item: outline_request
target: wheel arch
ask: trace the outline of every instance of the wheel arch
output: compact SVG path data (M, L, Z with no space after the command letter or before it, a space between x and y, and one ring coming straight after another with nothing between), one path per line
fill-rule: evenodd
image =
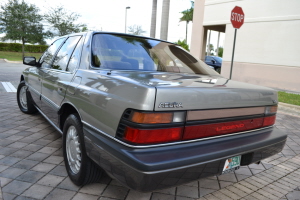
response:
M58 112L59 116L59 128L63 131L64 124L67 118L70 114L78 114L78 115L80 119L78 120L81 120L82 119L79 112L76 108L75 106L70 103L64 103L61 107Z

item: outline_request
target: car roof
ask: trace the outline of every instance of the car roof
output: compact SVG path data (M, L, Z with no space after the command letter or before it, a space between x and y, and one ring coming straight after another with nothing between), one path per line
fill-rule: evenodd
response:
M84 35L88 33L97 34L108 34L117 35L128 36L141 38L145 39L149 39L153 40L160 41L176 45L177 45L179 44L175 44L175 43L164 40L143 36L136 35L130 34L121 33L117 32L113 32L99 31L87 31L89 32L84 32L74 33L62 36L61 36L57 38L56 39L68 37L78 35Z

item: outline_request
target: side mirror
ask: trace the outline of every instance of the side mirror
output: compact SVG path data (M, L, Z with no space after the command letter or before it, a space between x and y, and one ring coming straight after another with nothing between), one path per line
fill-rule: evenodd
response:
M214 65L216 62L215 60L211 60L211 61Z
M36 66L37 62L36 63L36 58L34 57L24 57L23 60L23 64L32 66Z

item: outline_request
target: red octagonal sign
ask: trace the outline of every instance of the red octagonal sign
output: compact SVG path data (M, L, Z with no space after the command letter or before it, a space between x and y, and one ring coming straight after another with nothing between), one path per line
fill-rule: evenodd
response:
M238 29L243 25L245 16L243 11L241 7L235 6L233 10L231 12L231 19L230 19L232 24L234 28Z

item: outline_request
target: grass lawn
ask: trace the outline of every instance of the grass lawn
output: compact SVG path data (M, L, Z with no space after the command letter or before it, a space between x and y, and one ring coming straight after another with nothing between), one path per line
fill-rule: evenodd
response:
M279 102L280 102L296 105L300 106L300 95L296 94L293 94L279 91L278 94L278 98Z
M12 52L0 51L0 58L9 60L10 61L22 61L22 52ZM43 53L33 53L25 52L25 56L31 56L36 57L37 61L39 59L42 54Z

